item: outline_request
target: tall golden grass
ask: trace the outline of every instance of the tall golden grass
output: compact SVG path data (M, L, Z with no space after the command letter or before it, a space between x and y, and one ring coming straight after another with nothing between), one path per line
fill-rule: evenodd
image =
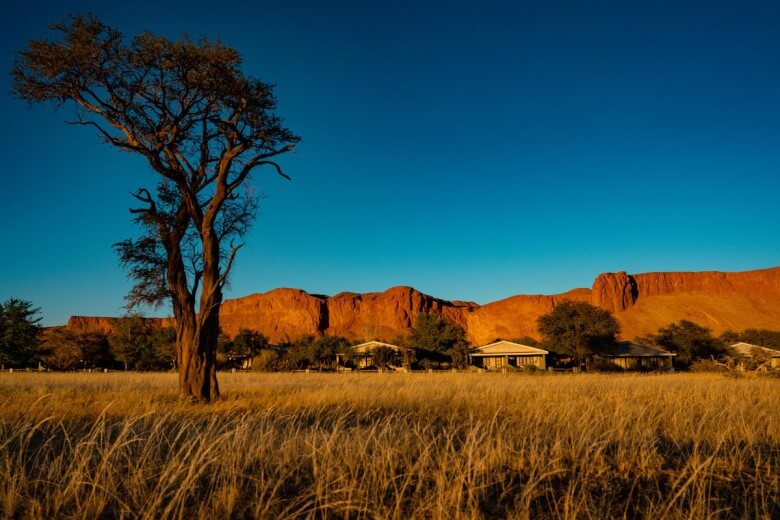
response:
M0 516L7 518L505 518L693 518L724 517L777 518L780 514L780 380L753 378L731 379L715 375L600 375L527 376L508 374L222 374L221 384L227 397L210 406L179 403L175 396L175 375L163 374L0 374Z

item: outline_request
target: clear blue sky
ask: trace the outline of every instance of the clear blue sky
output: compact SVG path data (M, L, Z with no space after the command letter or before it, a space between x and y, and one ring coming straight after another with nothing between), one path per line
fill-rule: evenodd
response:
M263 172L253 182L266 196L261 213L238 260L229 297L286 286L329 295L342 290L375 291L403 283L440 297L486 302L519 293L552 293L588 285L603 271L742 270L780 265L780 4L776 2L467 2L416 3L328 2L34 2L10 0L1 23L0 174L0 299L19 296L41 306L45 324L63 323L70 314L117 315L129 286L110 245L132 234L129 192L153 178L143 161L101 145L89 130L63 124L72 111L39 106L32 109L7 95L13 55L28 39L47 36L47 25L72 13L94 12L129 35L146 29L167 35L219 36L243 53L245 73L276 83L280 114L303 139L296 154L284 161L292 183Z

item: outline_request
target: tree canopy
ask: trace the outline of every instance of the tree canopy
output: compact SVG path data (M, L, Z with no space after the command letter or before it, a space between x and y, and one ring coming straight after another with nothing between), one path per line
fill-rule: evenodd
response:
M39 336L41 331L40 323L41 319L38 315L40 310L34 307L30 301L12 298L0 304L0 366L21 367L27 367L39 362L40 346Z
M468 358L468 343L464 329L458 325L450 322L438 315L434 314L420 313L416 319L410 333L410 343L416 349L418 358L439 361L448 358L458 366L464 366Z
M139 187L132 195L140 205L131 210L142 230L141 237L118 242L117 249L135 284L129 296L130 304L159 304L166 299L171 303L176 323L180 396L209 400L219 395L215 367L215 359L222 292L257 207L257 194L247 182L255 168L266 167L286 177L276 158L292 150L300 139L285 127L275 112L276 102L272 85L242 73L240 53L216 40L183 38L173 41L146 31L128 40L118 31L93 16L76 16L65 22L52 25L55 40L32 40L18 55L12 70L14 94L30 103L51 102L58 108L69 103L77 109L71 124L93 128L104 143L141 157L160 176L156 186Z
M141 370L170 369L175 363L172 354L172 328L155 326L152 320L143 317L137 314L131 314L118 319L113 332L109 337L111 350L117 361L121 362L124 369Z
M718 338L727 346L739 342L744 342L776 350L780 350L780 331L776 331L767 329L759 329L749 328L739 333L731 331L725 331Z
M74 370L98 368L110 368L114 366L115 360L110 350L109 342L104 334L91 332L81 332L69 330L65 328L49 329L44 335L41 347L42 359L48 369L57 370Z
M578 361L582 361L591 355L606 351L615 344L616 338L620 331L620 326L616 319L607 311L584 302L567 300L555 306L551 312L538 318L538 329L544 336L543 344L548 350L561 354L569 355Z
M687 320L682 320L660 328L657 334L649 336L655 343L677 354L675 361L687 365L698 359L707 359L718 356L724 352L725 348L721 341L712 336L709 329Z

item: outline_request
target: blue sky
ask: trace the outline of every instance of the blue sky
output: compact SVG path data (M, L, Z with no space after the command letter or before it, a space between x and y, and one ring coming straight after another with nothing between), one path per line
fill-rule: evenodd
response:
M8 96L13 55L30 39L47 36L47 25L72 13L94 12L129 36L145 29L174 38L184 33L217 37L242 51L245 72L276 84L280 114L303 139L296 153L283 161L292 183L263 171L252 182L265 194L260 215L238 259L228 298L288 286L318 293L383 290L394 285L410 285L438 297L486 302L519 293L553 293L588 285L604 271L743 270L780 265L780 34L780 4L773 2L523 2L491 3L267 2L31 2L11 1L0 27L0 115L0 195L0 298L21 297L41 306L45 324L60 324L71 314L104 315L120 314L128 284L110 245L135 233L128 212L130 191L154 180L143 161L101 145L89 130L64 125L72 110L27 105Z

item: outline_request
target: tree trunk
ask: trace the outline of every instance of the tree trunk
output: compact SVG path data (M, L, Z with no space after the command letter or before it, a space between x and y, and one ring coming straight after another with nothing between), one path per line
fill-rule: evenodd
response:
M216 350L219 331L219 314L222 298L219 264L219 245L212 232L204 232L203 268L202 287L199 313L195 312L193 299L187 290L180 295L186 297L186 304L180 307L181 317L177 319L177 335L179 358L179 393L181 398L209 402L219 397L219 389L216 372Z
M168 279L176 328L176 359L175 364L178 374L180 398L192 401L209 402L220 396L216 373L216 346L219 329L218 313L221 302L221 291L212 292L210 301L201 301L201 307L206 312L196 313L193 295L189 288L180 248L180 236L168 236L165 244L168 255ZM213 285L213 274L209 273L209 284Z
M219 397L219 389L216 372L216 345L219 328L218 318L212 315L219 313L211 312L209 316L196 316L194 312L185 314L177 323L177 350L179 354L178 366L179 382L179 394L181 398L198 401L209 402Z

